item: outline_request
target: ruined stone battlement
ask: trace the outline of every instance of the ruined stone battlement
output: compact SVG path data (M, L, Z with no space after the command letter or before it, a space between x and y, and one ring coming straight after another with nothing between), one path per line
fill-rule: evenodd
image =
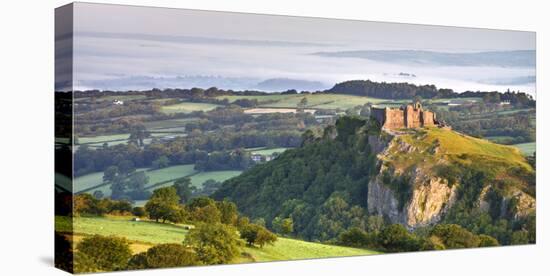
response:
M436 118L436 114L430 111L424 110L419 102L403 106L399 108L381 108L371 107L371 116L378 121L383 129L417 128L440 125Z

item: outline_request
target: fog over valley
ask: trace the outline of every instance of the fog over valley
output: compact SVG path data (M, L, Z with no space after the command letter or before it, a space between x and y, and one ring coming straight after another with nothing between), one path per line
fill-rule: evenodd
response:
M283 91L289 89L314 91L328 89L336 83L355 79L392 82L407 82L417 84L433 84L441 88L451 88L459 92L470 90L498 91L517 90L535 95L536 70L535 65L535 34L530 32L492 30L356 21L183 10L149 9L137 7L122 9L113 5L90 5L79 3L86 12L76 18L73 56L74 64L73 84L75 89L128 90L141 90L155 88L219 87L224 89L243 90ZM58 41L67 38L58 35ZM148 18L159 19L151 22Z

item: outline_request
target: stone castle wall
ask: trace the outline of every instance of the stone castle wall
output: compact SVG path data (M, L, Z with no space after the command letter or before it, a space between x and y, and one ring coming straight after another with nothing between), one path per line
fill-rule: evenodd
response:
M435 113L428 111L423 111L422 116L423 125L426 126L435 126L436 122L435 117Z
M436 125L435 113L423 110L420 104L416 103L415 105L408 105L399 109L385 108L377 108L373 107L371 110L371 116L379 122L382 128L387 129L413 128L417 128Z
M422 110L420 109L416 109L412 106L411 105L407 105L405 109L405 124L406 128L418 128L422 126L421 118L421 114Z
M404 128L405 126L405 120L404 111L399 109L391 109L387 108L385 114L385 122L382 126L389 129L395 129Z

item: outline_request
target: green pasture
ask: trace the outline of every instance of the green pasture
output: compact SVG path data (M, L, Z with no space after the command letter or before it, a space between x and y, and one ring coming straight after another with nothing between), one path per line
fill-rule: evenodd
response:
M166 224L158 223L151 221L131 221L132 217L128 216L107 216L105 217L75 217L73 220L73 230L75 234L81 234L92 235L97 234L107 236L113 235L125 237L132 241L154 244L161 243L181 243L184 239L188 231L184 229L183 225ZM67 232L71 231L71 221L68 217L60 216L56 216L55 221L55 231Z
M145 220L139 221L131 221L132 217L125 216L87 217L74 217L72 227L71 226L71 221L68 217L56 216L55 221L55 231L68 232L74 231L74 235L92 235L97 234L107 236L113 235L125 237L131 241L133 250L137 250L142 251L155 244L166 243L179 243L183 242L188 231L184 227L184 225L164 224ZM269 261L291 260L348 256L356 256L377 254L379 253L371 250L337 246L279 237L277 241L272 245L267 245L262 248L243 246L241 250L250 254L252 258L239 258L234 262L247 262L256 261L260 262Z
M339 246L316 243L293 239L279 237L273 246L264 246L263 248L253 247L243 247L243 251L251 254L257 262L273 261L292 260L307 259L332 257L353 256L359 256L377 254L379 253L371 250Z
M187 175L191 178L192 185L198 188L202 188L202 184L208 180L212 179L218 182L222 182L230 178L240 175L243 171L233 170L225 170L223 171L213 171L196 173ZM147 189L152 190L173 185L175 181L167 181L163 182L159 182L162 183L149 188Z
M530 156L535 152L536 148L536 142L532 142L528 143L524 143L512 145L517 148L524 154Z
M285 151L290 148L281 147L279 148L263 148L251 150L250 151L251 154L267 155L271 155L274 153L281 153Z
M174 105L162 106L160 111L166 114L183 113L190 113L196 111L209 111L219 107L219 105L206 103L183 102Z

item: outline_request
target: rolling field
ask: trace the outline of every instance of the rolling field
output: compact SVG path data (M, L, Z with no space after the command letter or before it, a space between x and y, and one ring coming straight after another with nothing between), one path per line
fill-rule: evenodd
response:
M216 98L221 99L228 99L231 103L238 99L256 99L260 103L259 107L286 108L296 108L297 104L305 97L308 101L307 108L326 109L334 109L338 108L345 109L360 105L367 103L376 103L389 102L390 100L381 99L349 95L331 94L290 94L286 95L276 95L254 96L221 96Z
M221 182L238 175L242 173L242 171L234 170L229 170L227 171L218 171L202 172L193 174L193 173L189 174L191 181L192 185L198 188L202 188L202 184L207 180L212 179L216 181ZM147 189L151 190L158 189L158 188L170 186L174 184L174 181L169 181Z
M220 171L202 172L191 176L191 179L193 186L198 187L202 187L202 184L206 181L210 179L212 179L218 182L222 182L233 177L240 175L243 171L235 170L229 170L225 171Z
M149 244L166 243L181 243L184 239L188 231L184 229L183 225L166 224L158 223L151 221L131 221L132 216L109 216L105 217L75 217L73 221L73 230L75 234L83 234L90 235L97 234L107 236L111 235L122 236L132 241ZM70 220L66 217L60 216L56 216L55 221L55 231L69 232L71 230L70 225Z
M275 95L264 95L260 96L254 95L231 95L221 96L215 97L220 100L227 99L231 103L239 99L249 99L251 100L256 99L261 104L274 101L279 101L287 98L302 97L301 95L293 94L283 95L277 94L273 94Z
M294 97L287 97L280 100L274 103L267 103L260 106L267 107L296 107L301 100L305 97L307 100L307 108L328 109L346 109L354 107L359 105L363 105L367 103L371 103L375 104L385 102L389 100L387 100L365 97L345 95L329 94L315 94L311 95L294 95Z
M370 97L339 94L287 94L289 95L242 96L219 96L218 99L228 99L230 103L238 99L256 99L259 103L258 107L269 108L296 108L298 104L303 98L307 98L307 104L306 108L325 109L348 109L357 106L363 105L367 103L371 103L381 107L398 107L411 101L409 100L394 100L374 98ZM449 99L443 99L431 100L435 103L444 103L449 102L462 104L473 101L479 101L481 98L471 98Z
M378 254L377 252L369 250L363 249L315 243L299 240L279 237L277 242L272 246L264 246L264 248L252 247L244 247L243 251L251 254L256 261L262 262L269 261L292 260L333 257L352 256L360 256Z
M106 217L75 217L73 222L74 232L77 237L76 242L79 242L79 236L96 234L108 236L111 235L123 236L132 241L132 250L136 253L144 251L155 244L164 243L182 243L188 231L184 229L184 225L165 224L148 221L131 221L131 217L123 217L108 216ZM241 251L251 253L253 261L268 261L291 260L331 257L370 255L379 253L370 250L337 246L329 245L279 237L278 241L272 246L267 245L263 248L243 246ZM55 231L67 232L71 231L70 222L69 218L65 217L57 216L55 220ZM252 260L248 258L239 258L234 262L251 262Z
M156 170L148 170L145 168L138 169L137 171L145 171L145 172L149 178L149 182L146 186L150 186L189 175L196 173L194 169L194 165L178 165ZM87 189L103 184L103 172L98 172L96 173L89 174L75 178L74 183L74 188L75 194L84 191L91 193L97 190L102 191L105 196L110 196L111 192L109 185L104 185L87 191Z
M536 143L534 142L529 142L531 143L525 143L512 145L517 148L524 154L530 156L535 152L536 148Z
M162 112L167 114L180 113L190 113L196 111L207 111L212 110L219 106L219 105L204 103L203 103L181 102L183 103L176 104L174 105L162 106L161 110Z
M179 178L196 173L194 169L194 165L175 165L177 166L172 166L156 170L147 171L146 173L149 177L149 184L153 184Z
M79 137L78 140L78 144L90 144L107 142L118 141L124 141L124 142L128 140L130 136L131 135L127 133L125 134L119 134L105 135L90 137Z
M277 148L265 149L263 148L251 150L250 151L251 154L270 155L271 155L274 153L281 153L290 148L288 148L280 147L282 148Z

